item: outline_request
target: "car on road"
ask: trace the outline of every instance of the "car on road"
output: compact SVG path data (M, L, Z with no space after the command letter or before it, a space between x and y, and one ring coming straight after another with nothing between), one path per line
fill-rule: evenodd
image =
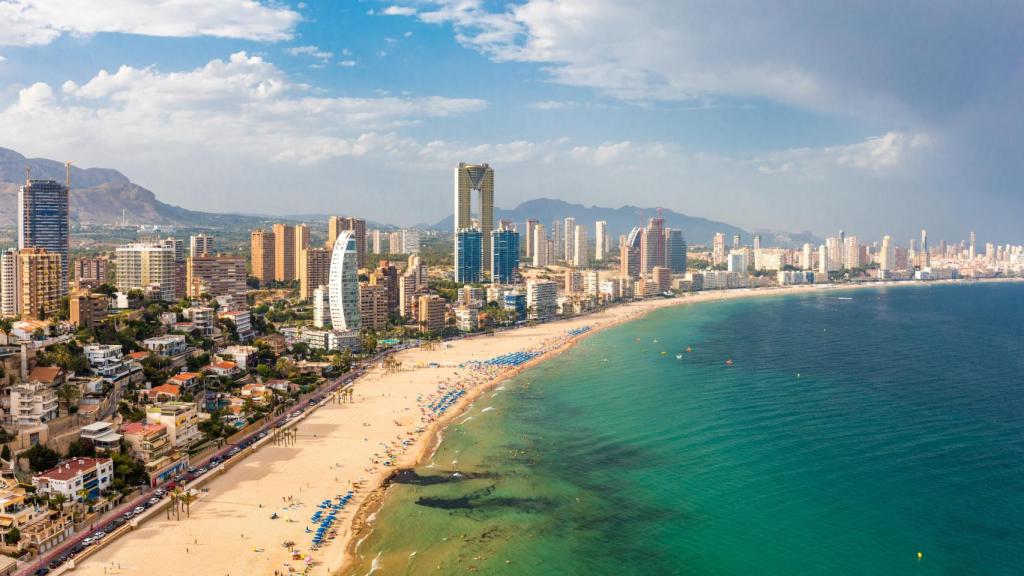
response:
M160 502L160 498L157 497L153 497L148 500L148 504L152 506L157 504Z
M133 511L135 515L136 515L140 514L145 511L145 508L142 506L137 506Z
M92 537L86 537L81 543L81 545L86 546L90 546L92 545L94 541Z
M162 488L158 488L155 492L156 497L160 498L164 496L166 491Z

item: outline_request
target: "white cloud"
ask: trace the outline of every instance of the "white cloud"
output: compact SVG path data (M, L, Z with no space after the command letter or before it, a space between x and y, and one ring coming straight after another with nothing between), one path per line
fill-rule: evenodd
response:
M183 147L261 158L268 161L309 164L340 156L361 155L392 140L394 131L429 118L441 118L476 112L487 108L483 100L436 97L391 97L364 98L320 96L307 85L292 82L277 67L259 57L236 52L227 61L215 60L195 70L165 73L153 68L122 67L113 73L102 71L83 84L66 81L58 94L48 84L38 83L21 90L17 101L0 113L0 141L19 142L31 137L49 140L53 147L39 152L61 157L72 150L105 151L112 159L132 150Z
M922 152L932 146L933 138L925 133L911 134L891 130L883 135L869 138L856 143L818 148L797 148L777 151L751 159L759 174L774 176L787 176L820 179L835 175L836 170L853 170L866 173L879 173L901 169L914 159L914 153Z
M6 61L6 57L0 55L0 62L2 62Z
M344 67L352 67L356 66L357 62L356 60L349 59L338 61L338 65Z
M316 46L308 45L289 48L284 51L293 56L305 55L321 61L321 63L326 63L332 59L334 55L332 52L322 50Z
M383 14L387 15L398 16L411 16L417 13L416 9L411 7L405 6L400 6L392 5L384 9Z
M0 8L0 45L22 46L47 44L64 34L85 35L106 32L168 37L208 36L263 41L277 41L291 38L295 27L301 19L300 14L275 2L265 2L261 0L153 0L140 1L126 0L1 0Z

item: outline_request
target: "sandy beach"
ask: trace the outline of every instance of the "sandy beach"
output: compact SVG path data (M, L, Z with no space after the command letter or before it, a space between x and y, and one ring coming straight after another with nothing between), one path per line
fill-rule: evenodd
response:
M388 372L376 365L355 382L353 403L329 403L307 414L298 424L295 445L265 444L240 462L204 483L201 498L191 506L190 518L167 519L163 511L82 561L73 573L90 575L121 574L167 575L184 573L211 575L288 574L290 569L320 576L340 571L368 512L373 510L383 491L378 489L397 468L413 466L428 454L444 426L483 391L501 379L562 352L580 338L623 321L634 319L661 307L731 299L817 291L821 289L807 286L772 289L705 292L668 300L656 299L616 306L596 313L531 327L453 341L434 350L408 349L392 356L402 364L402 370ZM322 502L344 496L350 489L354 494L338 512L330 534L316 551L311 550L315 527L310 520ZM531 361L516 368L467 368L464 364L528 350L538 353ZM427 406L451 401L443 415L435 415ZM291 540L302 557L294 557L282 543ZM568 332L587 326L592 330L573 338Z

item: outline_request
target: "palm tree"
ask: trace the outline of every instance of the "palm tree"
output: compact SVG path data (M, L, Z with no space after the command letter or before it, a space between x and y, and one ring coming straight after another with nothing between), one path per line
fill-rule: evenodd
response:
M169 495L171 504L174 508L174 511L177 519L180 520L180 506L184 492L181 488L177 487L171 490Z
M10 318L4 317L6 318L0 318L0 333L1 331L5 337L9 338L10 331L13 327L13 320Z
M64 384L58 389L57 394L59 400L64 403L66 413L70 413L70 406L80 398L82 394L81 389L73 383L68 382Z
M67 501L67 497L61 492L56 492L50 499L50 504L56 507L57 511L63 511L63 507L65 502Z
M190 489L181 494L178 498L181 503L186 507L187 517L190 518L190 505L198 498Z

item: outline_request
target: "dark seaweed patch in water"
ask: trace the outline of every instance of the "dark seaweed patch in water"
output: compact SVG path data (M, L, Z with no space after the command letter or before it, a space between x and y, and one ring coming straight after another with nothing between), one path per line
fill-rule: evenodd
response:
M484 511L502 508L512 508L519 511L536 513L552 511L556 506L555 502L545 498L491 497L495 489L494 485L462 496L446 498L440 497L421 497L417 499L416 504L422 506L439 509L449 510Z
M420 475L415 470L407 469L396 473L392 479L392 483L423 486L427 486L457 482L476 479L487 479L496 478L495 474L488 472L458 472L452 471L434 475Z

